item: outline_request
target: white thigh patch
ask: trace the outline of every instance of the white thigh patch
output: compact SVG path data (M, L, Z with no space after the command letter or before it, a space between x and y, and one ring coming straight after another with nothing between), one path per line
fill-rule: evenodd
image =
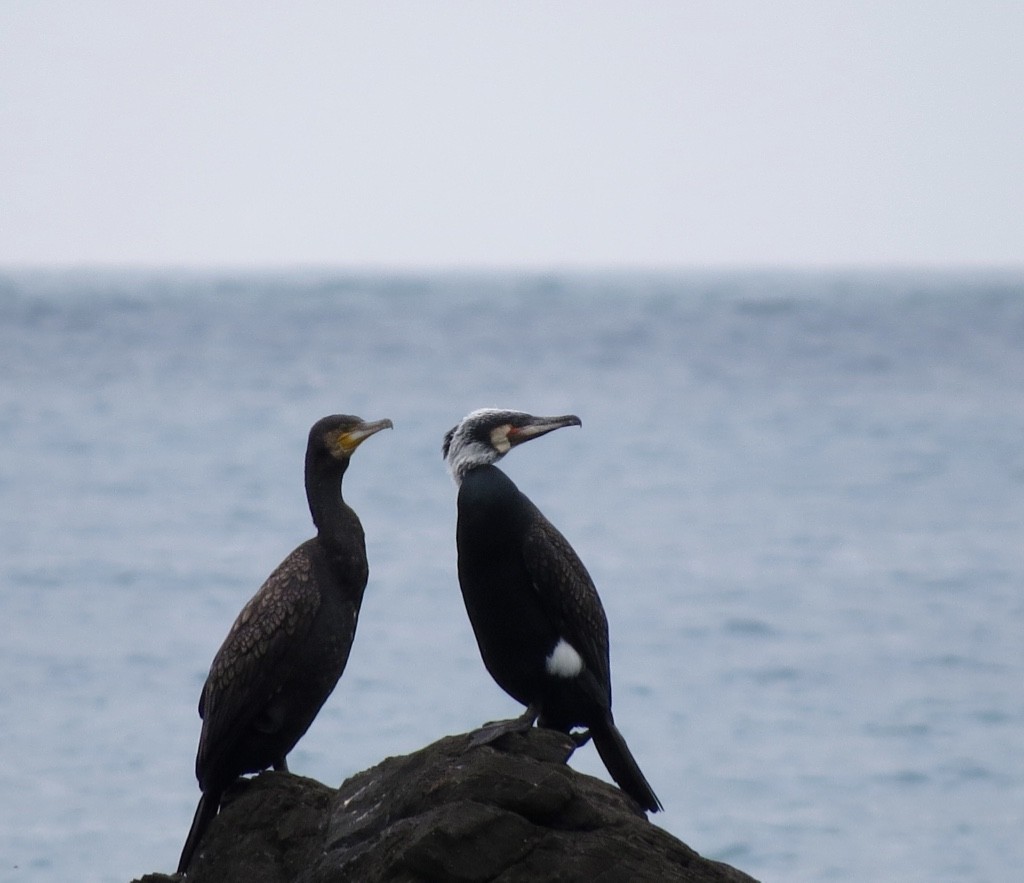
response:
M577 651L564 639L560 638L550 655L546 658L545 667L547 672L552 675L565 678L577 677L584 668L583 660Z

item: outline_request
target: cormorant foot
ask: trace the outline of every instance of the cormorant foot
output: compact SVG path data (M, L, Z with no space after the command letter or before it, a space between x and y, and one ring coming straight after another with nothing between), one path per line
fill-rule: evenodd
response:
M591 732L588 728L587 730L577 731L570 731L568 735L575 745L577 749L586 745L591 739Z
M532 727L538 715L538 711L531 706L521 716L511 719L486 723L471 736L469 747L474 748L490 744L505 735L512 733L524 733Z

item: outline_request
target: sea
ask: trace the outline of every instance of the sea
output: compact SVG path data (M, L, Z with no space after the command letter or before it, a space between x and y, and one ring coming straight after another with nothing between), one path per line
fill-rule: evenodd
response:
M371 576L347 672L289 761L293 771L333 785L383 759L521 711L485 672L459 595L454 540L456 491L440 457L442 434L472 409L497 405L543 415L575 413L583 422L512 451L501 466L571 541L595 579L609 617L615 718L666 809L651 819L698 851L766 881L1013 881L1024 866L1024 271L737 271L545 273L114 270L0 270L0 880L116 883L174 868L199 795L192 766L200 728L196 704L210 662L238 611L280 560L313 532L301 482L306 434L317 418L339 412L395 422L358 449L343 486L366 531ZM581 772L608 779L591 745L570 761Z

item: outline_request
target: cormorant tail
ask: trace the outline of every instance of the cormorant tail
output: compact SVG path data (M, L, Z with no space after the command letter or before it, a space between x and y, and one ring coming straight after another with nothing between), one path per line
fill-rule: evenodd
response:
M623 737L609 716L607 720L591 726L590 731L595 746L608 772L621 789L629 795L645 810L654 812L664 809L631 753Z
M177 869L177 874L186 874L189 866L207 828L217 813L220 801L220 793L204 793L200 798L191 827L184 845Z

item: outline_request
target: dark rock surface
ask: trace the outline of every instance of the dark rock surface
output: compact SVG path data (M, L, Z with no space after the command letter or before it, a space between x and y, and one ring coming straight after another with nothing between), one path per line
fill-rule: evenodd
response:
M267 772L239 782L225 798L225 806L210 827L186 879L191 883L417 883L421 881L519 883L546 881L613 883L631 881L686 881L692 883L750 883L752 878L725 864L707 860L650 821L620 789L570 769L565 763L575 746L564 734L535 728L524 734L507 735L489 745L471 746L472 733L448 737L407 756L393 757L347 780L338 790L289 773ZM137 883L167 883L180 877L151 873Z

